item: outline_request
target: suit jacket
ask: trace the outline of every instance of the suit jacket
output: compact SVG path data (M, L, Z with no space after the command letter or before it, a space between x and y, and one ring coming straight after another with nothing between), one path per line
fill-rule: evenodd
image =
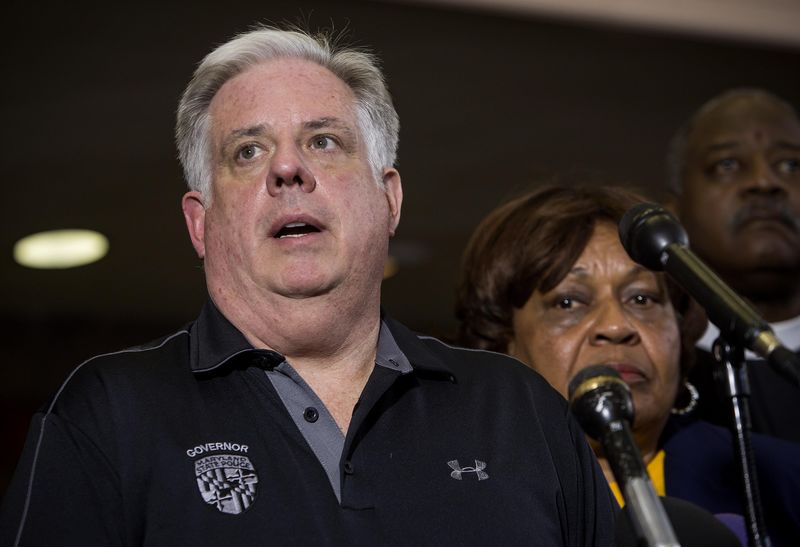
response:
M698 419L689 417L682 418L672 417L660 439L666 454L664 467L666 494L692 502L714 514L729 514L744 515L739 474L731 436L729 431ZM756 465L756 473L767 530L775 546L797 545L800 538L800 444L753 433L752 444Z

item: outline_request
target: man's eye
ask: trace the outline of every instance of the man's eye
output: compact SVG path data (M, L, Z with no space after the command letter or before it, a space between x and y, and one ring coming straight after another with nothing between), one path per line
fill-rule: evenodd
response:
M313 138L310 143L311 148L324 150L332 148L336 145L336 141L332 137L325 135L320 135Z
M733 172L740 169L742 167L738 159L732 158L723 158L715 163L713 166L714 171L719 174L725 174Z
M248 144L241 147L237 154L237 159L247 160L251 160L255 158L258 154L259 150L257 146L252 144Z
M777 162L777 170L779 174L786 175L791 175L795 174L800 173L800 159L794 158L787 158Z

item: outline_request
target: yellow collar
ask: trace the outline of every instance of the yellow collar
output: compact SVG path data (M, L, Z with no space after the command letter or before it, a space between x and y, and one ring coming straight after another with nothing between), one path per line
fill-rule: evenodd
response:
M655 491L658 496L665 496L664 462L665 454L664 450L660 450L649 463L646 468L648 474L653 484ZM616 482L611 482L609 485L619 504L622 508L624 505L624 500L621 492Z

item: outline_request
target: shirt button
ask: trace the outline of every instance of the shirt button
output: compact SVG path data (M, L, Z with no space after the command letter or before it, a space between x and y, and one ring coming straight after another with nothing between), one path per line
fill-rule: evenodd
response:
M319 417L319 413L316 408L312 407L308 407L303 411L303 416L306 421L310 423L313 423L317 421Z
M343 465L343 469L346 474L351 475L353 474L354 470L353 464L350 462L352 461L346 460Z

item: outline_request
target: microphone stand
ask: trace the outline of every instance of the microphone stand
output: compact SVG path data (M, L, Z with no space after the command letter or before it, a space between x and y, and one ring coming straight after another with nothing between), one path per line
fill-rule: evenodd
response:
M627 421L619 420L610 424L609 432L600 440L606 453L616 453L622 455L618 458L608 458L614 476L617 480L627 506L630 511L631 522L639 544L651 547L679 547L680 545L668 516L648 476L641 456L635 444Z
M730 428L741 482L747 527L749 547L771 547L771 542L765 527L751 442L751 420L749 402L750 391L748 378L744 360L744 351L742 345L731 345L721 336L714 341L712 352L715 361L714 372L715 382L725 398L730 400L731 415Z
M568 388L570 408L580 425L590 437L600 442L628 507L632 526L637 538L637 544L652 547L680 547L678 540L664 508L655 491L629 427L635 414L629 386L623 382L616 370L603 365L592 365L579 372L571 381Z

